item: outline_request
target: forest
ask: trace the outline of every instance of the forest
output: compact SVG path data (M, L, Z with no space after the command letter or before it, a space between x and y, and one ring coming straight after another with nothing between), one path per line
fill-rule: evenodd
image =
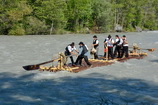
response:
M129 32L136 31L136 29L143 30L158 30L158 0L0 0L0 35L51 35L56 34L79 33L100 33L120 31Z

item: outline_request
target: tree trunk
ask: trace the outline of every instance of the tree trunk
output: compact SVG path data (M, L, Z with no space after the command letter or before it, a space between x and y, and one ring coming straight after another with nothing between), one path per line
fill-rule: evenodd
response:
M52 34L53 28L53 20L52 23L50 30L50 36Z

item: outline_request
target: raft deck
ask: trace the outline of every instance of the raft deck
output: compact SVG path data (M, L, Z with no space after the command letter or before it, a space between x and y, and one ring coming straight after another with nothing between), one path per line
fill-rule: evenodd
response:
M92 65L89 67L83 60L82 66L75 66L75 67L70 64L69 64L65 66L61 66L61 64L57 65L59 66L54 67L50 67L42 66L40 67L40 71L48 71L52 72L63 71L67 71L71 72L76 73L92 68L104 66L111 65L115 63L116 62L124 62L131 59L144 59L142 58L148 55L145 53L143 54L129 54L129 56L127 59L126 57L122 58L118 58L111 60L107 60L103 57L101 57L98 59L89 59L89 61Z

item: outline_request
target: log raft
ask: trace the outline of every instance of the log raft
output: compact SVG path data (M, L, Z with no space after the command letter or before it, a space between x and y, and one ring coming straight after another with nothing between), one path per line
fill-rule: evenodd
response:
M83 66L77 66L75 67L70 65L72 64L64 65L64 63L65 57L63 53L59 53L59 58L57 66L40 66L40 69L38 70L43 71L56 72L61 71L65 71L72 72L76 73L81 71L86 70L90 68L98 67L110 65L115 63L116 62L124 62L130 59L141 59L146 56L147 56L147 53L145 52L137 52L135 49L134 51L130 51L129 56L128 58L119 58L115 59L111 60L113 59L106 60L106 58L102 57L101 57L98 59L89 59L89 62L93 65L90 67L83 61Z

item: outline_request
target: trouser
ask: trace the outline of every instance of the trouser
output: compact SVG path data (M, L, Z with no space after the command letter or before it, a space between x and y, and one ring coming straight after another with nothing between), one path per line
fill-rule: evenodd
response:
M84 56L84 59L88 66L89 65L90 67L91 63L89 61L87 56ZM82 59L81 62L82 64Z
M130 56L128 54L128 46L123 46L122 54L121 55L121 59L124 55L125 53L125 57L126 57Z
M114 52L114 56L115 58L117 54L118 56L116 57L120 58L121 56L121 52L120 54L121 48L121 46L116 46Z
M77 64L75 65L80 64L81 66L82 60L83 57L79 55L77 58L75 64Z
M70 59L73 66L74 62L74 61L72 56L70 56Z
M68 57L69 56L70 56L70 59L73 66L74 62L74 61L72 56L70 55L67 55L64 60L64 65L66 65Z
M97 53L94 53L94 59L98 59L98 57Z
M104 57L106 57L106 54L108 50L108 47L105 47L104 50Z
M99 48L98 47L94 49L96 49L96 52L94 54L94 59L98 59L98 54Z
M110 56L113 60L114 57L113 56L113 47L108 47L108 59Z
M104 57L106 57L106 52L104 52Z
M78 64L78 62L80 66L82 64L82 60L84 57L84 59L88 66L89 65L90 67L91 63L89 61L87 56L78 56L77 60L76 60L75 64Z

